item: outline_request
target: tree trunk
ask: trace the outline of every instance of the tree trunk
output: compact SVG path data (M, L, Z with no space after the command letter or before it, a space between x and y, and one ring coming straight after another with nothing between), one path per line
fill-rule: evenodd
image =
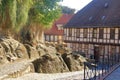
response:
M43 29L42 29L36 25L33 26L33 25L30 26L25 28L21 30L21 35L23 43L28 43L32 45L33 46L37 45L38 42L42 42L43 43L44 42L44 38Z

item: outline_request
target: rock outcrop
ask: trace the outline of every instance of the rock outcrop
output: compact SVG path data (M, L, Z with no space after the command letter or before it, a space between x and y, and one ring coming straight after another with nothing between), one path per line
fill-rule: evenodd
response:
M35 71L41 73L53 73L73 71L79 71L83 69L83 63L86 62L85 58L81 56L81 55L71 51L70 49L63 45L57 44L47 43L46 45L42 44L39 44L37 47L38 51L41 52L42 50L42 53L40 53L40 57L34 61L33 62L33 63L35 67Z
M39 57L38 51L36 50L37 49L32 46L28 44L25 44L26 50L27 48L27 53L29 54L27 54L29 57L29 59L35 59Z
M63 54L62 56L70 71L78 71L83 70L84 66L84 64L83 63L87 61L81 56L82 55L72 53L70 54L65 54L67 53Z
M13 62L19 59L20 60L28 59L32 61L31 62L34 66L36 72L43 73L60 73L72 71L79 71L83 69L83 63L86 62L85 58L80 55L80 54L73 52L72 51L72 50L68 48L64 45L60 44L48 43L43 43L39 42L36 46L33 46L29 44L23 44L19 42L18 41L11 38L1 38L0 41L0 64L3 64L9 62Z
M35 71L41 73L55 73L68 72L69 71L68 68L64 62L61 57L57 57L56 55L56 58L52 58L49 54L45 54L47 55L44 55L38 59L33 62L33 63L35 67Z
M25 46L21 43L11 38L1 38L0 41L0 62L1 62L5 63L10 61L10 62L15 60L18 59L28 58L28 56Z
M57 52L56 48L52 46L46 46L42 44L39 44L41 45L37 45L39 46L37 47L39 51L42 51L44 53L40 53L40 58L39 58L34 61L33 62L33 63L35 67L35 71L41 73L57 73L64 72L68 72L69 70L62 57L61 58L61 54Z

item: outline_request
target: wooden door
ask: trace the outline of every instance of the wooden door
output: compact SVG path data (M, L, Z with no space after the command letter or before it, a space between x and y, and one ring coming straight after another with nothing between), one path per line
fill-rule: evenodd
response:
M94 58L96 62L98 62L100 57L99 51L99 47L98 46L94 46Z

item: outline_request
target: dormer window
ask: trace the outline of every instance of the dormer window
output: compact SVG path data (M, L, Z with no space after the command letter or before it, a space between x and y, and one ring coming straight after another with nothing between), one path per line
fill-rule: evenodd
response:
M56 24L56 25L58 29L59 30L63 30L63 24Z
M105 3L104 7L107 8L108 7L108 3Z
M101 16L103 17L100 19L104 20L105 18L105 16Z
M91 21L93 17L91 17L93 16L89 17L89 21Z

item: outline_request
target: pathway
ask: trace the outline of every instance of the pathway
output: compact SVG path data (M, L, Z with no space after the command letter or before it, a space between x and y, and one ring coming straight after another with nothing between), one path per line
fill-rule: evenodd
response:
M104 79L107 80L120 80L120 66L109 75L108 76L108 77Z
M46 74L42 73L44 74L40 73L32 73L26 74L20 77L16 78L9 78L4 80L83 80L83 71L77 71L75 72L70 72L62 73L50 74Z

